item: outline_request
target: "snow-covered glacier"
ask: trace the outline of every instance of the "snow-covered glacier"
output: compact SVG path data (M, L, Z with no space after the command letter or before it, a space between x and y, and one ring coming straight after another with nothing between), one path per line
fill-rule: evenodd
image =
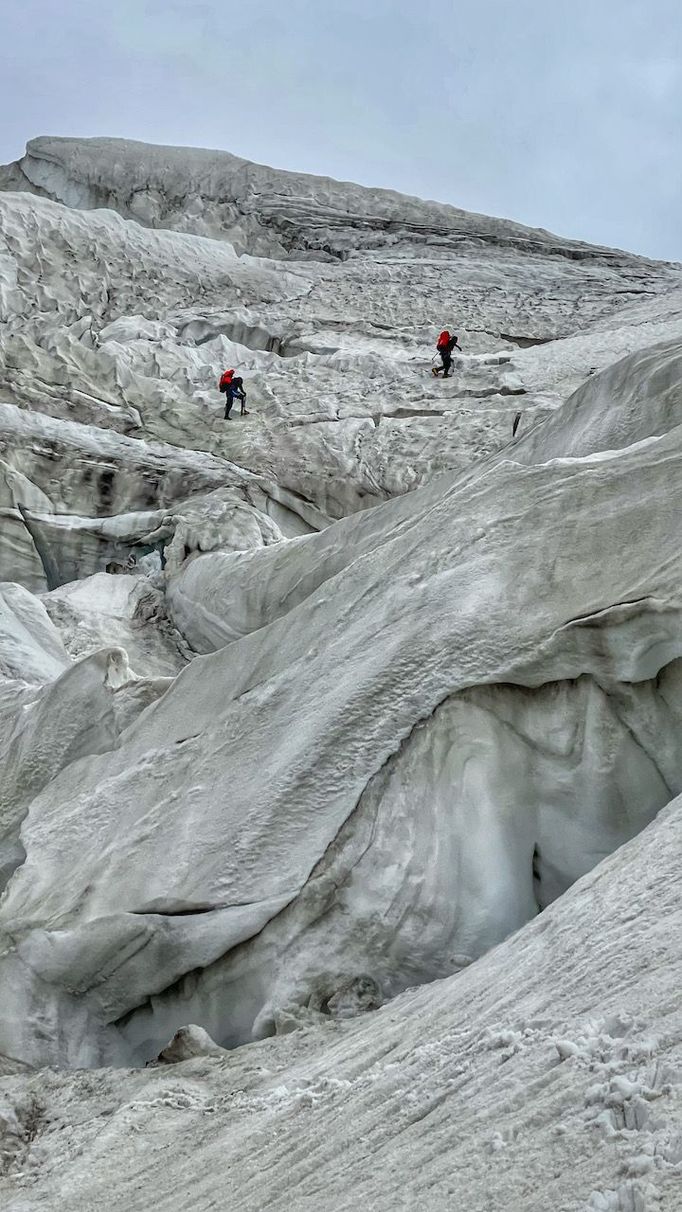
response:
M162 1146L165 1118L187 1134L166 1177L151 1146L156 1207L212 1207L228 1166L230 1195L247 1208L309 1206L322 1173L332 1208L407 1206L576 1210L669 1209L678 1167L680 1014L669 1006L681 953L674 885L682 787L681 460L682 456L682 269L397 194L269 169L220 153L101 140L35 139L20 162L0 170L0 1061L0 1140L11 1209L49 1207L50 1190L71 1208L143 1208L124 1140L130 1124ZM534 1103L539 1143L533 1156L500 1062L511 1058L525 1101L556 1079L556 1097ZM249 414L226 423L215 383L227 364L245 377ZM447 324L464 347L447 382L430 375L434 337ZM450 1123L459 1117L485 1164L448 1167ZM219 1157L200 1123L209 1110L217 1126L238 1121L241 1144ZM321 1114L315 1167L295 1160L312 1132L293 1114ZM383 1105L387 1132L410 1143L396 1156L369 1126ZM258 1187L246 1143L258 1151L274 1177ZM524 1204L518 1182L523 1166L538 1177ZM102 1140L82 1124L113 1114ZM570 1158L585 1133L583 1178ZM70 1101L78 1102L81 1127L67 1124ZM593 1094L581 1078L596 1063Z

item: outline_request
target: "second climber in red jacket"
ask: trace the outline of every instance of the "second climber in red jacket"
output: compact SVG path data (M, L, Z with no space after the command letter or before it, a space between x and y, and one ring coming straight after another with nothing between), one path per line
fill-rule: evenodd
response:
M437 342L436 349L442 360L442 367L432 367L432 373L436 376L443 370L443 377L448 378L452 363L452 352L455 347L461 350L456 335L451 336L449 330L443 330L440 335Z

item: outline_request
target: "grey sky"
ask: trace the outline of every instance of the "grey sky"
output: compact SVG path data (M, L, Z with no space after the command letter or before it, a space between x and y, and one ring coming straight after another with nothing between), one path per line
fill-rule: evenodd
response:
M682 0L323 0L105 0L4 0L0 22L0 160L17 159L27 139L38 134L123 136L154 142L222 148L263 163L385 186L541 226L562 234L682 261Z

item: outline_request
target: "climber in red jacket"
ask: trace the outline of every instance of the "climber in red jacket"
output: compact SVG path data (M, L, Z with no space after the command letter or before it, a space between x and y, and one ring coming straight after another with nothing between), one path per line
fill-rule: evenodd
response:
M233 403L235 399L239 399L241 403L240 415L245 417L249 415L245 407L246 399L246 393L243 387L243 379L240 377L235 377L235 369L227 369L222 375L219 382L219 388L220 392L226 394L224 419L231 419L230 414Z
M432 374L437 377L442 368L444 378L448 378L452 362L452 352L454 348L462 349L458 343L457 335L451 336L448 330L443 330L440 335L437 342L436 349L442 360L442 367L432 367Z

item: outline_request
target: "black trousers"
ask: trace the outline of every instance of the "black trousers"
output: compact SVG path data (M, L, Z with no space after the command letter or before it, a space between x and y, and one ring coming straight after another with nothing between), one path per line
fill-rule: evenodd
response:
M456 336L451 338L447 345L439 349L439 351L442 360L444 377L449 374L452 364L452 352L456 346L457 338Z
M245 407L246 395L233 395L228 393L226 396L225 415L224 413L225 419L229 419L230 415L231 409L236 399L240 399L241 409L242 413Z

